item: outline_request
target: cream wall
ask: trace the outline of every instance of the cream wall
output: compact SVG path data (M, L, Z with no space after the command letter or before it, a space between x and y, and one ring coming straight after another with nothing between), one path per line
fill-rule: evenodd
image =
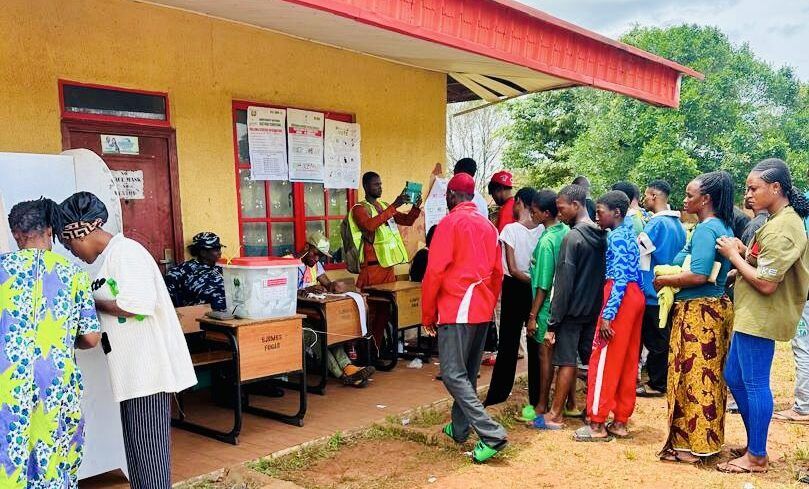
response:
M57 80L63 79L169 93L172 126L176 128L184 234L187 239L200 230L215 230L231 245L238 242L231 100L243 100L352 113L362 126L363 171L374 170L383 176L386 198L391 199L407 180L425 181L435 163L445 161L445 75L407 67L257 29L184 12L126 0L3 0L0 18L0 151L55 153L62 151Z

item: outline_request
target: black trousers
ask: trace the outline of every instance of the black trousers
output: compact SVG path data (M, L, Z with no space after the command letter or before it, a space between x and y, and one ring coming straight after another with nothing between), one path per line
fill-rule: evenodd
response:
M659 306L647 304L644 313L642 325L642 342L648 351L646 366L649 377L648 385L652 388L661 392L665 392L667 388L668 358L671 325L670 321L665 328L659 328Z
M500 330L496 362L493 371L490 385L484 405L488 406L500 403L506 400L511 392L514 383L521 333L529 314L532 303L532 293L530 285L521 282L509 276L505 276L502 289L501 302ZM529 385L534 378L536 396L538 400L539 372L539 349L537 344L534 351L529 350ZM531 375L530 361L531 357L535 357L535 373ZM529 339L528 344L535 342Z

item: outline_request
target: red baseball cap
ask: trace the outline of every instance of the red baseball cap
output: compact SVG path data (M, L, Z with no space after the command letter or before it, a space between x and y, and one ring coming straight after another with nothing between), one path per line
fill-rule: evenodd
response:
M448 183L447 189L450 191L459 192L467 194L474 194L475 190L475 181L471 176L465 173L458 173L452 177Z
M513 187L513 177L511 173L506 171L499 171L492 176L490 181L493 183L498 183L504 186L509 187Z

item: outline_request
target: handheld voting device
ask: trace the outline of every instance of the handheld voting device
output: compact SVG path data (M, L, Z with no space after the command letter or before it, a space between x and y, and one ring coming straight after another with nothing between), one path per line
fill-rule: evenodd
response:
M417 201L421 197L422 189L422 184L417 182L413 182L407 181L405 188L403 193L406 195L408 203L413 203Z

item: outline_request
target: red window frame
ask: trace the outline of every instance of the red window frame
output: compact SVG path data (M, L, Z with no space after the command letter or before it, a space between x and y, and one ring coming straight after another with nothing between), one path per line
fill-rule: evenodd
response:
M78 82L70 80L59 79L58 84L60 111L62 119L91 121L118 122L156 127L171 127L170 106L168 92L151 91L98 84ZM164 98L166 110L165 112L166 120L132 117L127 117L75 112L66 110L64 98L64 86L66 85L109 90L146 95L158 96Z
M325 225L325 234L328 239L331 224L337 226L346 215L335 215L329 214L329 190L324 188L324 215L306 215L304 192L304 182L292 182L293 200L292 207L293 213L292 217L273 217L269 215L259 218L243 217L241 206L241 183L239 171L251 168L240 162L237 129L237 111L246 110L250 106L257 106L283 109L292 108L324 112L325 118L346 122L354 122L356 117L352 114L326 111L314 109L253 102L235 99L232 103L232 121L236 187L237 191L237 204L239 235L239 255L244 257L243 227L244 223L266 223L268 231L267 242L269 255L272 250L272 242L271 235L272 223L285 222L293 222L294 244L295 250L301 250L306 242L306 223L314 221L323 221ZM348 189L347 196L347 203L349 212L357 200L357 189ZM345 263L327 263L323 267L328 270L337 269L345 269ZM269 211L270 189L270 181L264 182L267 207Z

